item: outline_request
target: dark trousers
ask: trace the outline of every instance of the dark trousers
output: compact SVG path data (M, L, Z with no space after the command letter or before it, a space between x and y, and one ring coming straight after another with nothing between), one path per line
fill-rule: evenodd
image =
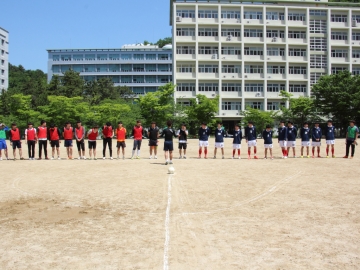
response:
M112 138L103 138L103 157L105 157L106 148L107 144L108 144L110 155L111 158L112 156Z
M351 146L351 155L353 158L355 151L355 145L353 144L354 142L354 140L347 140L346 143L346 154L347 158L349 155L349 151Z
M27 140L28 148L28 154L29 158L34 158L35 154L35 141L33 140L29 140L28 142Z
M42 149L44 146L44 150L45 158L48 157L47 152L47 140L38 140L39 144L39 158L41 158L42 154Z

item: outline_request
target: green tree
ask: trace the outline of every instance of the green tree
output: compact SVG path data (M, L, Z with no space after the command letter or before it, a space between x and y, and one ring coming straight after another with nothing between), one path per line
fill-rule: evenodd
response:
M272 126L274 125L274 119L276 116L277 112L258 110L260 109L254 109L249 107L244 111L240 112L240 113L243 117L242 122L243 120L243 126L247 126L247 123L250 121L254 122L254 127L255 125L258 133L258 134L262 134L262 132L268 124Z
M127 101L129 101L134 100L134 99L136 96L132 90L129 87L125 86L119 86L115 87L119 97L124 100Z
M160 46L158 47L161 48L167 44L172 44L172 37L167 37L163 39L159 39L155 44L156 45Z
M50 95L54 95L59 96L63 94L64 92L64 90L59 75L53 75L49 84L48 85L48 94Z
M61 82L63 87L63 90L61 94L67 97L79 97L83 95L84 84L84 80L80 77L79 73L72 70L67 70L61 78Z
M31 95L15 94L16 95L12 95L9 99L9 108L11 112L12 120L13 121L17 122L17 125L22 128L26 127L28 122L37 122L38 120L39 112L32 109L31 100Z

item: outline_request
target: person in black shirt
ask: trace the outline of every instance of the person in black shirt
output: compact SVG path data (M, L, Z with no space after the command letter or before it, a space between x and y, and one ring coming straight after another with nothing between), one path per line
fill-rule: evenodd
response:
M176 137L176 133L175 132L172 128L172 124L171 121L167 121L167 128L164 129L161 134L161 137L165 137L164 145L165 157L166 162L165 165L169 164L173 164L172 160L173 154L173 137ZM169 159L170 157L170 161Z
M159 130L157 126L156 128L156 122L152 122L151 125L150 129L148 131L149 142L150 152L150 159L152 159L153 157L153 150L154 152L154 157L156 160L157 158L157 148L158 144Z
M183 158L186 159L187 140L188 132L186 129L186 125L183 123L181 127L182 128L177 131L177 135L179 139L179 144L178 149L179 147L179 152L180 156L179 159ZM184 149L184 156L182 156L182 149Z

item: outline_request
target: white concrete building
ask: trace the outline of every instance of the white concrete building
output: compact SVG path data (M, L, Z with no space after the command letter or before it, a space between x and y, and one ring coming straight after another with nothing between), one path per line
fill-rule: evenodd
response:
M247 2L228 0L213 1L209 0L178 1L171 0L170 22L173 27L173 52L174 82L177 86L175 99L185 104L197 94L203 94L209 97L220 96L219 117L231 124L240 119L239 112L247 107L269 110L278 110L282 101L279 95L279 90L285 90L296 96L310 96L312 85L323 75L348 70L355 74L360 74L360 5L352 3L328 3L324 0L312 1L271 1Z
M8 89L9 81L9 64L8 60L9 50L9 32L6 30L0 27L0 90L4 89Z

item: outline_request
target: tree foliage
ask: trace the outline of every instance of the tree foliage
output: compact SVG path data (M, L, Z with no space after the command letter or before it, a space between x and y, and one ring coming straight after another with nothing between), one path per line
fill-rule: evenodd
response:
M258 134L262 134L262 130L264 130L267 124L273 126L274 122L275 117L276 119L277 112L267 111L263 111L258 109L254 109L249 107L244 111L240 113L243 117L243 121L242 125L246 127L249 121L250 121L254 122L254 126L256 127Z

